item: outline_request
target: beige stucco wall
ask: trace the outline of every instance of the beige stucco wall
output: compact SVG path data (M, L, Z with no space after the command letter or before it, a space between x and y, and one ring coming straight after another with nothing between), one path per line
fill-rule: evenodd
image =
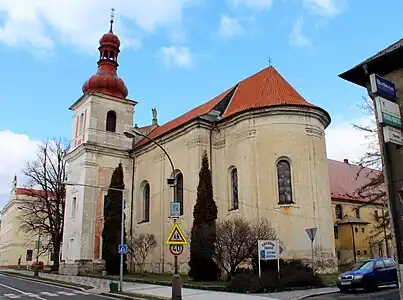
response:
M296 108L272 108L257 112L245 113L219 125L212 133L212 162L214 195L219 211L219 220L239 214L251 219L258 218L267 218L272 224L286 248L284 258L309 258L311 254L310 242L304 228L313 227L319 228L314 246L328 259L334 261L335 257L333 232L332 215L324 132L325 115L321 112L316 110L307 111ZM147 232L156 234L158 246L149 258L154 271L171 271L173 258L164 242L172 226L172 222L168 217L172 193L165 180L171 175L172 170L164 154L152 144L136 152L136 164L134 197L135 201L135 223L141 221L142 201L142 187L145 180L149 181L151 189L150 222L135 225L135 232ZM185 232L189 233L191 228L200 167L201 156L205 148L210 154L209 125L202 123L195 123L163 138L162 145L171 156L176 169L180 170L184 177L184 215L179 221ZM276 162L283 157L287 158L292 164L293 197L296 204L284 206L278 206ZM228 170L232 165L238 168L238 178L240 209L235 211L229 211L229 177ZM188 246L179 258L182 271L186 271L188 259Z
M79 185L66 187L66 202L62 257L62 263L73 263L77 260L98 260L95 248L99 248L96 235L99 224L96 215L98 203L103 202L103 197L108 191L99 187L109 187L112 172L121 162L124 169L124 183L127 188L124 193L126 204L126 215L130 216L130 190L132 178L132 161L128 151L132 146L132 141L124 136L123 131L133 126L133 108L136 102L98 94L90 94L82 97L72 108L74 112L73 121L73 129L77 124L77 117L84 113L84 128L83 132L73 130L73 137L70 150L66 157L68 182ZM109 132L105 131L107 111L114 110L116 114L116 132ZM77 207L73 208L73 198L75 198ZM75 214L70 213L75 208ZM130 222L128 217L125 222Z
M15 193L11 193L10 199L1 212L2 220L0 230L0 266L4 267L7 266L16 266L18 262L18 258L21 257L21 266L30 265L36 260L37 251L36 248L36 243L38 239L38 235L34 232L26 233L21 229L21 218L22 212L17 208L23 204L23 201L36 201L31 197L27 196L15 195ZM51 264L49 251L43 252L41 249L39 259L41 260L46 264ZM33 250L32 261L28 262L26 260L26 254L28 249ZM47 245L47 238L42 235L41 240L42 245Z

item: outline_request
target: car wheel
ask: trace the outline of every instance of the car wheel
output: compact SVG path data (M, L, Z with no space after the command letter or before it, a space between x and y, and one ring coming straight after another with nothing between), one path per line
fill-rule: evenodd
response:
M349 290L349 288L345 287L339 287L340 292L343 293L347 293Z
M376 291L378 287L375 281L373 280L370 280L366 281L363 285L364 291L367 293Z

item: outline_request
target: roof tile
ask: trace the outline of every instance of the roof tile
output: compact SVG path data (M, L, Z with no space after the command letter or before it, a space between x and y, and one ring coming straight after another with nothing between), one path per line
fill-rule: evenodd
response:
M234 86L217 96L213 99L199 106L177 118L163 125L156 128L149 133L149 137L154 139L162 136L184 124L208 113L218 104L236 87L237 88L222 117L224 118L229 117L246 110L281 105L299 105L309 107L317 107L308 102L280 75L274 67L270 66L251 76L243 80ZM138 147L147 144L149 141L144 138L135 145Z

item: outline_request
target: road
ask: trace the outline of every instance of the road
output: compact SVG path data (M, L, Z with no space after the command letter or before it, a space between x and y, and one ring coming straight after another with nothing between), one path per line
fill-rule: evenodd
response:
M399 300L399 294L397 288L386 288L384 289L380 289L379 291L371 293L364 293L360 291L356 292L344 293L338 293L320 296L307 298L305 299L314 300L370 300Z
M94 294L87 292L60 287L44 283L41 283L24 279L21 279L0 274L0 299L3 300L9 299L36 300L62 300L66 299L74 300L70 298L73 298L87 300L107 300L112 298Z

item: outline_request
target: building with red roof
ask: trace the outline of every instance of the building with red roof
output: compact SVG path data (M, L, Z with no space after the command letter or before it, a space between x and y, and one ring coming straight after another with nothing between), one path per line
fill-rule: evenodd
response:
M40 198L45 196L44 190L17 187L17 178L15 175L9 199L5 206L1 209L0 244L0 267L7 267L18 265L18 261L20 261L21 266L30 266L36 260L37 250L38 233L33 232L25 233L21 226L21 219L25 213L24 212L24 203L27 201L36 201ZM51 255L49 251L44 251L41 247L40 252L39 259L48 265L53 263L51 260ZM42 234L41 239L42 245L47 245L48 242L46 237Z
M120 41L113 31L113 19L109 32L100 39L98 70L83 86L83 94L70 108L74 113L72 144L66 159L68 164L68 179L81 185L66 188L66 214L64 227L61 272L65 274L76 274L80 271L102 269L102 223L104 191L93 186L108 186L114 169L121 163L124 167L126 228L128 236L136 232L154 233L159 244L147 260L147 270L163 272L169 271L172 258L164 242L172 227L170 216L170 201L180 203L178 221L187 234L191 229L202 155L207 152L212 174L212 182L220 219L242 216L250 220L264 218L270 221L285 247L284 257L310 260L312 247L304 229L312 227L318 228L315 241L319 261L326 261L326 269L318 271L333 271L336 266L336 260L333 219L334 211L331 200L331 183L329 179L329 165L326 154L325 131L331 120L329 114L323 109L309 102L272 66L264 69L236 83L217 96L167 123L158 125L157 112L154 108L152 124L143 127L133 126L134 107L138 102L128 99L129 92L124 82L117 74ZM188 265L189 248L185 246L185 251L179 258L180 270L185 271ZM341 182L333 192L337 194L346 193ZM166 180L173 179L176 184L175 193Z

